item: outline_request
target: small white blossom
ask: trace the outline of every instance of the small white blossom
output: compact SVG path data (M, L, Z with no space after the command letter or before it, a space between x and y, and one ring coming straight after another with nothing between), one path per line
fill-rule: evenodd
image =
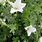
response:
M0 0L0 3L4 5L5 5L6 0Z
M25 7L26 3L21 3L21 0L16 0L14 3L9 1L8 2L12 7L10 13L19 12L17 11L22 12L23 12L23 8Z
M42 37L40 37L38 42L42 42Z
M24 28L26 29L24 30L28 30L27 31L28 36L32 35L30 34L36 32L36 28L31 25Z

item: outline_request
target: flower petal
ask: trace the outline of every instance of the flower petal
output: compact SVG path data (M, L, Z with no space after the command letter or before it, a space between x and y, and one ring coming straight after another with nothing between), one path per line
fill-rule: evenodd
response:
M28 36L32 35L31 34L31 32L27 31Z
M31 25L29 26L28 26L24 29L27 30L28 35L30 36L32 32L33 33L36 32L36 28Z
M23 11L23 9L19 9L18 11L22 13Z
M21 6L19 6L23 9L26 5L26 3L21 3Z
M29 26L25 27L25 30L29 29L28 28L28 27Z
M35 32L36 30L36 28L32 28L32 32Z
M10 13L13 13L18 11L13 8L12 7Z
M21 0L16 0L16 3L21 3Z

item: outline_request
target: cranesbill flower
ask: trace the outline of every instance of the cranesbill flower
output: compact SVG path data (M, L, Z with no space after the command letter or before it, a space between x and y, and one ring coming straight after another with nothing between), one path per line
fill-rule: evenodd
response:
M24 30L28 30L27 31L28 36L32 35L30 34L36 32L36 28L31 25L24 28L26 29Z
M14 3L9 1L8 2L12 7L10 11L10 13L18 12L18 11L22 13L23 11L24 6L25 8L26 3L21 3L21 0L16 0Z

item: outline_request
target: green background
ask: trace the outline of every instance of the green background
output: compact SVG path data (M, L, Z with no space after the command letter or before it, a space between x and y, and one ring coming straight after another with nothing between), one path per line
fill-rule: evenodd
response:
M18 12L16 13L11 14L10 11L11 8L9 4L8 3L7 1L5 6L3 6L0 2L0 19L2 19L2 20L1 22L0 20L0 42L38 42L39 39L42 35L42 0L22 0L22 3L26 3L26 5L24 9L23 13ZM25 29L26 26L28 26L31 25L35 26L36 30L37 29L36 33L32 33L30 37L27 36L27 33ZM9 1L14 2L16 0L11 0ZM7 23L6 24L6 25L3 24L2 22ZM5 22L3 21L4 18L5 20Z

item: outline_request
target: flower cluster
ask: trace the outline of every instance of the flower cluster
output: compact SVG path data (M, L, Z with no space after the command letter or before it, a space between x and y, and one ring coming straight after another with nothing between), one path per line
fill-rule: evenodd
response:
M31 20L29 19L28 20L31 21L32 23L31 24L29 24L29 26L27 25L23 27L26 32L28 37L30 37L32 35L33 32L34 34L37 32L37 27L34 27L32 24L33 22L32 22L32 19L35 19L33 20L35 22L35 21L38 22L38 23L41 22L41 21L38 22L38 20L40 17L38 18L39 15L37 14L33 17L32 18L31 17L28 17L29 16L29 13L32 14L32 12L33 12L34 15L36 11L38 11L37 13L38 13L40 10L38 10L39 8L37 10L35 10L38 7L38 4L37 7L34 9L33 7L34 7L34 5L32 5L32 7L33 9L30 8L30 9L28 8L28 9L26 9L27 13L24 12L26 15L23 16L26 17L26 20L27 18L31 18ZM3 7L3 6L5 6L6 3L8 3L9 6L12 6L10 8L9 13L13 15L13 13L15 13L15 12L17 13L20 12L20 13L23 13L25 6L26 6L26 3L22 3L22 0L16 0L13 2L10 1L10 0L0 0L0 4L2 4L3 5L2 7L5 8L5 7ZM7 21L5 20L6 18L5 19L2 19L0 18L0 24L5 25L11 28L10 32L16 33L13 31L16 30L18 28L16 27L17 26L17 24L14 24L14 23L11 24L11 23L7 25L7 23L5 23ZM22 20L20 20L20 18L16 19L18 16L16 18L14 18L15 17L15 15L17 15L17 14L14 15L14 17L13 17L10 15L11 16L10 18L13 18L13 21L15 21L15 19L16 19L16 23L17 23L17 20L18 20L18 22L20 22L18 25L21 27L21 25L22 23L21 22L22 22ZM37 37L39 39L38 42L42 42L42 37L39 38ZM34 9L35 12L33 12L33 11L31 12L31 10L33 10ZM30 7L28 5L31 4L31 3L28 4L27 7ZM40 24L42 29L42 23ZM21 35L22 35L21 31L20 31ZM30 11L27 11L29 9ZM38 15L36 18L36 15ZM9 21L12 19L9 19ZM24 18L23 22L25 20ZM40 16L42 15L40 14ZM35 35L38 36L38 35ZM39 5L39 6L41 6ZM28 14L28 16L27 15ZM38 2L37 3L38 3ZM7 6L7 5L6 5ZM42 7L41 8L42 8ZM31 13L30 12L31 12ZM6 16L6 15L5 15ZM32 16L32 15L31 15ZM42 19L42 18L41 19ZM8 20L8 19L7 19ZM27 22L27 21L26 21ZM24 25L24 24L23 24ZM9 26L8 25L9 25ZM38 26L38 25L37 25ZM14 35L14 34L13 34ZM21 36L20 36L21 37ZM24 37L25 38L25 37ZM28 41L27 42L28 42Z

